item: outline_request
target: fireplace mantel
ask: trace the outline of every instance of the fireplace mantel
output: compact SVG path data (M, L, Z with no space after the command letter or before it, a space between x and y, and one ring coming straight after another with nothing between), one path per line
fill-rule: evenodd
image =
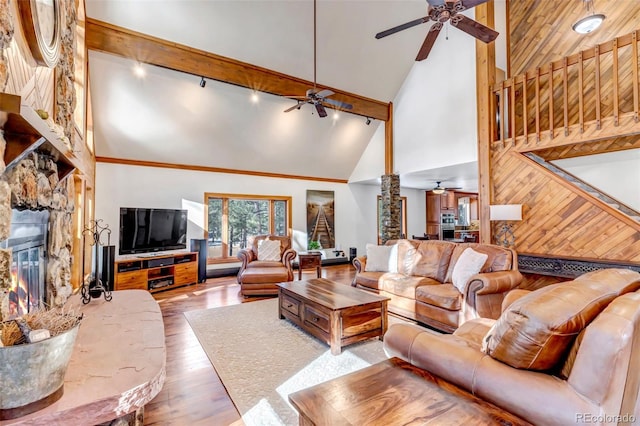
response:
M27 105L22 104L20 96L0 92L0 111L7 113L7 120L3 127L4 137L7 142L4 157L7 172L30 153L36 151L46 152L54 157L58 166L58 176L60 181L80 165L78 160L70 146L66 146L60 136L56 134L34 109Z
M43 425L62 424L89 425L103 423L137 411L155 397L162 387L165 377L166 355L162 315L158 304L148 292L140 290L113 291L113 301L107 302L102 298L93 300L87 305L81 305L79 294L74 296L67 303L84 315L77 337L71 360L64 380L64 394L58 401L39 411L12 420L0 421L0 425Z

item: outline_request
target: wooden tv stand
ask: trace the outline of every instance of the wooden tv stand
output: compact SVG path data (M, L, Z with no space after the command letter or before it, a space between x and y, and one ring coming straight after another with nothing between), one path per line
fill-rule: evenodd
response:
M140 289L155 292L189 284L197 283L198 277L198 252L181 252L176 254L150 255L140 255L115 260L115 276L114 284L115 290L123 290Z

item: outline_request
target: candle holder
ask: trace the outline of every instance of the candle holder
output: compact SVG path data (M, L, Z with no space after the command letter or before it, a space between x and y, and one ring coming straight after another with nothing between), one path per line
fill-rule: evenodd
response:
M107 236L107 245L110 245L110 241L111 231L108 225L101 224L102 219L91 220L88 227L83 230L83 234L87 233L91 236L92 240L91 246L95 246L94 253L95 253L94 262L94 273L89 275L83 279L83 283L81 291L82 300L83 304L88 304L92 298L97 298L104 296L105 301L112 301L112 296L111 291L105 286L101 279L99 256L100 252L100 243L102 234L106 232ZM106 268L108 274L111 268ZM84 266L83 268L83 278L84 276Z

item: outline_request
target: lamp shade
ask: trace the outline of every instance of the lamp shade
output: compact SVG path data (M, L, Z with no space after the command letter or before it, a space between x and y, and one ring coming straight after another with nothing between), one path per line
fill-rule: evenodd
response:
M522 204L511 204L509 205L490 205L490 221L518 221L522 220Z

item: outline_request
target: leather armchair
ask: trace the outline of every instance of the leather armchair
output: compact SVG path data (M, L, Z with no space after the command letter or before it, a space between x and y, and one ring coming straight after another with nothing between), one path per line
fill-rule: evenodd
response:
M238 252L237 256L242 262L237 276L237 280L241 287L241 293L243 296L266 295L278 295L278 283L283 282L293 281L292 261L295 259L297 252L291 248L291 238L287 236L269 235L260 235L254 237L250 242L248 247ZM258 260L258 246L261 240L280 241L280 260Z

